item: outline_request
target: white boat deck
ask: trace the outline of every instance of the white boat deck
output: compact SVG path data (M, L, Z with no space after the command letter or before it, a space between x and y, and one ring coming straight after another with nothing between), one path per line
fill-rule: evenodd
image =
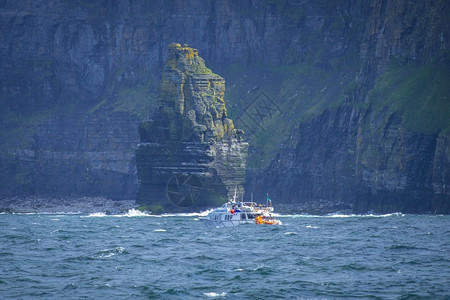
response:
M226 202L223 206L212 211L208 215L208 216L202 219L203 223L208 226L217 227L232 227L244 224L255 224L255 218L258 216L271 217L271 212L273 212L273 207L269 206L270 207L259 205L254 202Z

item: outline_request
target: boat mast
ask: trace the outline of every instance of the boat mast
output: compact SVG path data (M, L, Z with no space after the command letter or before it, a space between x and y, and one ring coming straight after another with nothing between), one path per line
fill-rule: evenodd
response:
M237 186L236 184L235 191L233 199L233 202L236 203L237 193Z

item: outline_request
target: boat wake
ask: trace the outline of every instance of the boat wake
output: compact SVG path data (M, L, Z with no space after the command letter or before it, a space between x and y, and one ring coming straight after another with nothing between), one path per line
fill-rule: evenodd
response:
M143 212L139 210L135 209L131 209L126 212L122 214L108 214L104 212L100 212L92 213L86 216L80 216L83 218L94 218L113 217L144 217L155 216L145 212Z
M153 217L157 218L172 217L203 217L208 215L211 210L203 211L204 212L184 213L172 213L158 214L158 215L147 212L144 212L137 209L131 209L126 212L122 214L108 214L104 212L100 212L92 213L86 216L80 216L83 218L91 218L114 217Z
M286 218L374 218L395 217L402 217L406 216L405 214L398 212L394 213L384 214L345 214L337 213L325 215L321 215L299 214L290 214L282 215L284 214L277 215L277 217Z

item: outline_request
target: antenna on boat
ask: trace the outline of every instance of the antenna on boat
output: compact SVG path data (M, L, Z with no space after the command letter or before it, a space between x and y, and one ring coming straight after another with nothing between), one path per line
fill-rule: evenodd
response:
M235 191L233 199L234 204L236 202L237 194L237 184L235 187Z
M268 195L268 192L267 194L266 200L267 202L267 207L270 207L268 206L272 207L272 202Z

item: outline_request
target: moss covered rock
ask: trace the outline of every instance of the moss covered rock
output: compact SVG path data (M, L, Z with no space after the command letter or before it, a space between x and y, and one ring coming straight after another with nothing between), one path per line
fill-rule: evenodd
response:
M232 120L228 118L224 100L225 88L225 80L206 67L203 59L199 57L197 49L175 43L169 45L168 55L161 81L159 90L158 109L154 119L161 125L158 133L162 139L168 138L173 141L189 141L213 143L224 139L228 140L234 138L236 133Z
M168 55L159 88L158 108L152 120L144 121L139 128L141 143L136 152L136 161L140 187L136 199L142 205L164 207L164 211L182 211L197 210L202 207L218 206L217 199L226 199L234 196L235 191L240 198L244 192L243 186L248 143L242 142L237 133L243 133L235 129L234 123L227 115L225 104L225 80L206 67L203 59L199 57L198 50L172 42L168 48Z

